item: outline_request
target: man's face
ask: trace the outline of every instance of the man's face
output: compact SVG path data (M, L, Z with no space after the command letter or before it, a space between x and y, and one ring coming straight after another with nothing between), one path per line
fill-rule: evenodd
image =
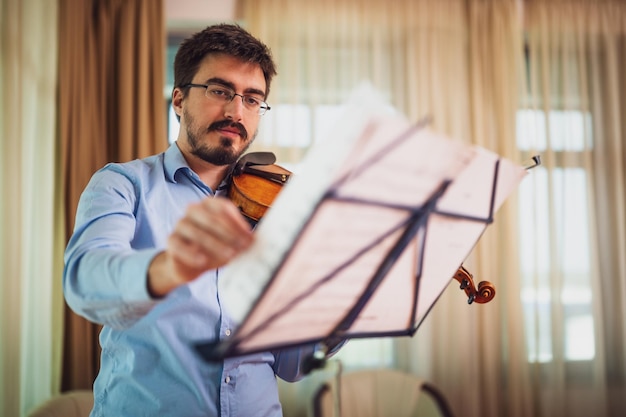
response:
M245 152L256 136L260 117L257 111L252 111L243 105L242 97L236 95L231 102L221 102L210 99L205 95L206 89L199 87L190 87L186 98L182 99L182 93L178 88L174 90L172 103L176 112L180 117L180 130L177 142L185 156L190 154L213 165L228 165L233 163ZM262 69L256 64L243 62L233 57L221 54L206 56L192 82L194 84L210 84L243 95L252 95L263 99L266 85Z

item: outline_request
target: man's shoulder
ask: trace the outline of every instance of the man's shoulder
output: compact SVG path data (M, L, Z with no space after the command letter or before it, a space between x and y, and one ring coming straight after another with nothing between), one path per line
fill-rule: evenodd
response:
M129 187L138 188L149 188L154 184L162 181L164 177L164 155L161 153L125 162L110 162L95 172L90 182L92 186L103 185L107 187L113 186L113 188L121 187L125 188ZM122 185L127 183L127 186Z
M110 162L100 169L99 172L111 172L120 174L126 176L134 177L149 174L156 169L162 171L164 163L164 154L160 153L143 158L140 158L124 162Z

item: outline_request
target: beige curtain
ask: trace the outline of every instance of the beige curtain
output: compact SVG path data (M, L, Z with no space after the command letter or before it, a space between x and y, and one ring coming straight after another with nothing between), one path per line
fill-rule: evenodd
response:
M436 305L424 329L420 329L412 341L400 341L407 350L399 349L409 359L410 369L439 385L449 398L456 413L465 416L531 416L532 412L524 336L523 312L520 299L519 248L517 244L517 194L514 193L496 215L494 224L490 225L464 264L474 275L476 285L482 280L491 281L496 287L496 298L488 304L468 306L457 292L459 287L455 280ZM466 30L456 43L463 43L463 50L458 54L465 58L455 66L438 66L430 70L439 73L445 83L458 78L457 72L467 73L465 90L436 96L441 105L454 107L468 119L467 133L448 130L452 137L462 138L467 135L470 142L484 147L521 164L521 160L516 148L515 125L518 106L520 79L523 73L523 46L518 1L479 0L459 2L459 17L453 25L463 26Z
M546 207L550 226L543 235L534 236L538 246L547 240L551 245L543 245L550 261L543 261L540 252L531 257L525 276L525 287L537 293L549 293L549 309L534 312L533 321L545 324L545 332L538 329L532 349L543 352L542 346L551 345L552 360L533 363L532 375L536 415L624 415L626 408L623 401L626 373L626 190L626 154L624 145L626 136L626 4L621 1L578 0L544 1L532 0L525 5L529 60L527 86L521 105L534 113L528 120L535 128L533 145L544 155L547 190L532 183L531 196ZM568 344L568 330L582 335L579 344L593 347L593 359L574 361L568 360L572 350ZM570 123L559 123L558 118L573 114L583 115L580 132L573 130L576 120L569 117ZM577 293L587 297L587 310L581 311L571 300ZM572 213L586 213L590 221L581 223ZM571 242L586 243L578 253L568 248L577 246ZM585 326L582 317L588 317L592 327Z
M165 38L162 1L144 0L109 0L103 1L61 0L59 26L59 108L61 155L66 212L64 238L68 239L72 231L76 206L81 193L93 173L107 162L121 162L163 151L167 147L165 102L163 98ZM97 339L99 328L66 309L63 378L63 390L91 387L98 369L99 351Z
M270 45L277 59L279 72L269 100L274 107L262 123L273 125L280 123L282 104L305 104L312 107L340 103L360 81L369 81L413 122L430 115L435 129L461 141L478 144L514 160L519 158L515 145L515 118L519 97L519 80L524 71L521 22L517 1L467 1L463 0L425 1L404 1L354 0L309 2L308 1L264 1L262 9L253 1L243 2L242 17L249 29ZM468 306L463 292L453 285L444 293L426 322L413 339L397 339L390 358L385 358L388 341L382 340L378 349L372 348L372 342L350 343L340 357L347 366L393 366L411 371L437 384L447 395L458 416L530 416L530 390L524 342L522 309L520 299L518 248L513 237L516 233L516 205L514 196L498 214L497 221L487 232L466 263L477 280L490 280L496 285L497 297L491 304ZM263 133L281 134L292 139L292 146L286 145L283 138L260 136L259 145L268 146L284 160L296 162L307 149L298 145L298 138L316 125L292 122L289 134L278 128ZM429 155L416 155L417 162ZM360 354L355 346L364 346Z
M241 1L241 13L244 24L272 48L277 62L279 75L273 83L269 99L271 104L280 105L265 115L262 124L273 124L281 115L280 104L305 104L311 107L341 104L355 87L364 82L372 83L392 105L400 109L414 122L428 115L434 117L433 124L436 129L454 134L462 140L469 140L469 121L466 109L468 102L468 74L465 67L467 50L465 2L458 0L429 1L323 0L312 2L301 1L273 0L263 3L263 8L253 1ZM271 149L284 161L298 161L306 150L298 145L309 128L316 129L320 126L301 125L297 119L288 132L280 132L290 143L283 140L279 143L269 135L261 135L256 145ZM446 96L454 96L458 103L454 107L447 104ZM453 72L455 76L447 76L447 71Z
M268 100L273 108L264 118L256 145L274 151L282 162L297 164L310 143L318 139L320 109L339 105L362 80L368 80L413 122L431 114L434 128L456 139L480 145L524 165L534 154L541 154L543 165L530 171L519 190L506 203L465 263L477 280L494 282L498 295L490 304L467 306L456 281L444 294L414 338L395 340L390 351L388 340L369 341L361 345L351 342L338 357L348 366L390 366L409 370L434 382L445 392L458 416L623 415L625 406L616 399L624 394L625 356L626 237L623 128L624 112L625 5L618 1L580 0L525 1L472 0L414 1L349 0L333 1L265 0L262 7L253 0L240 2L242 22L271 47L278 63L278 74ZM306 402L312 387L282 389ZM303 415L304 410L287 396L287 415ZM582 149L571 141L581 137Z
M55 229L60 218L59 201L56 191L59 165L55 157L57 151L56 134L57 19L57 7L55 2L32 0L17 1L0 0L0 147L0 342L0 416L20 416L59 388L60 363L62 295L60 289L62 264L55 240Z

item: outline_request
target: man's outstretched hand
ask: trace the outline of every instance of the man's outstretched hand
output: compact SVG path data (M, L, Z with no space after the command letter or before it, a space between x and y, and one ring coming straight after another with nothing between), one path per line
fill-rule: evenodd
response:
M208 197L198 203L189 206L184 217L178 222L168 240L167 248L153 259L148 271L148 290L153 297L162 297L177 287L193 280L205 272L225 265L251 245L254 237L250 226L235 205L229 199Z

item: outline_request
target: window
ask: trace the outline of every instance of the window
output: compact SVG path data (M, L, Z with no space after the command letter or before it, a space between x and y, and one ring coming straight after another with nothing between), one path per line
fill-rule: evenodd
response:
M169 97L167 100L168 122L168 143L172 143L175 142L178 136L180 125L175 112L171 105L171 100Z
M258 140L261 145L283 148L300 148L304 150L308 149L312 143L325 141L326 129L333 125L342 107L341 105L323 105L311 106L304 104L280 104L272 106L271 114L267 112L259 126L259 135Z
M588 224L588 178L580 163L582 159L581 153L590 147L591 137L591 115L578 111L552 111L547 115L541 111L525 109L519 111L517 117L517 147L525 153L533 149L541 153L550 149L553 160L558 161L559 167L540 166L534 169L531 176L521 183L519 190L520 238L522 273L523 280L521 298L524 307L526 338L530 362L547 362L553 360L556 355L570 361L593 359L595 355L594 330L591 299L589 231ZM563 281L558 290L553 281L555 274ZM555 346L555 341L561 340L564 346ZM548 247L550 242L556 242L552 247Z
M167 114L167 137L169 145L177 139L179 128L179 123L176 117L176 115L171 105L171 93L173 88L174 82L173 63L179 46L182 41L196 31L196 30L191 29L187 31L171 31L168 35L166 51L166 59L164 97Z

